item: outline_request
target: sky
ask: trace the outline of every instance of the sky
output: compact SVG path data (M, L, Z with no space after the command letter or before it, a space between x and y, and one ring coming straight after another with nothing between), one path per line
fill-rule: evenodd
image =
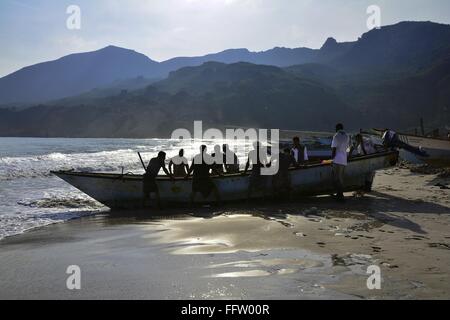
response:
M96 50L111 45L132 49L142 53L157 61L161 61L180 56L197 56L233 48L247 48L252 51L262 51L277 47L301 47L320 48L328 37L333 37L340 41L353 41L369 30L367 26L367 8L371 5L376 5L381 9L381 25L387 25L406 20L421 21L431 21L450 24L450 0L444 0L93 0L0 0L0 77L32 64L56 59L68 54ZM66 22L72 15L67 13L67 8L72 5L80 7L80 29L69 29Z

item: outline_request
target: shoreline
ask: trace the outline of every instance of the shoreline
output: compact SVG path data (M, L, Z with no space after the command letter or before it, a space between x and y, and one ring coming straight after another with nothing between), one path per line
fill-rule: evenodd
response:
M362 197L349 197L345 204L337 204L327 197L306 199L302 201L289 203L253 203L249 205L218 208L203 208L191 210L172 209L173 217L156 218L140 214L130 217L130 212L111 212L52 225L0 240L0 280L2 287L0 298L5 299L271 299L427 299L450 298L450 265L450 191L435 186L443 181L436 176L412 173L407 169L394 168L377 173L373 193ZM76 292L66 289L66 268L70 265L79 265L82 272L82 290ZM371 265L379 265L382 273L382 290L367 290L367 268Z

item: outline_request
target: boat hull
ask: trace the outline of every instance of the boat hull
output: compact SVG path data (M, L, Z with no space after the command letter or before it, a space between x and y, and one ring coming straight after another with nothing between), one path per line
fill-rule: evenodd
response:
M423 157L409 152L404 150L400 153L400 157L405 160L413 162L419 162L426 163L437 166L446 166L450 165L450 140L443 138L438 138L426 137L402 133L398 133L399 139L403 142L417 148L422 148L428 155L428 157ZM382 136L386 130L379 129L372 130Z
M61 171L53 173L73 186L108 207L113 209L134 208L142 206L143 190L143 177L139 175L128 175L93 173L83 173ZM332 172L332 164L318 164L290 170L292 194L299 196L311 196L329 194L333 193ZM373 177L373 173L377 170L392 166L397 162L398 152L387 152L378 154L356 158L350 161L345 173L345 191L353 191L363 189ZM192 179L177 179L172 181L166 177L159 177L157 180L161 201L166 204L173 204L184 205L189 203L192 186ZM246 199L250 179L249 175L238 174L212 178L219 191L222 201L237 201ZM265 190L254 194L252 198L259 198L263 197L272 191L272 177L265 177ZM197 199L202 202L214 201L212 197L208 199Z
M417 147L421 147L425 151L426 151L429 157L425 157L415 156L420 160L429 164L441 166L450 165L450 140L431 138L403 134L399 134L399 138L404 142L412 146Z

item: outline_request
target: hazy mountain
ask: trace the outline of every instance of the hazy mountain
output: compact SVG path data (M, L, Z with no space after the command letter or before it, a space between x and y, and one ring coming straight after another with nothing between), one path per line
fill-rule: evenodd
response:
M170 93L176 93L181 91L185 91L191 94L201 94L228 88L237 84L248 84L253 81L258 81L258 86L267 90L271 90L273 86L280 85L288 86L292 84L292 80L301 80L289 74L277 67L272 66L258 65L243 62L232 64L226 64L215 62L208 62L199 67L185 67L171 73L168 78L155 84L157 88ZM296 85L300 84L296 81Z
M167 73L188 66L197 66L210 61L219 62L229 64L239 62L245 62L283 67L292 65L313 62L316 58L317 50L306 48L296 48L294 49L278 47L270 50L259 52L251 52L246 49L231 49L218 53L197 57L182 57L171 59L161 63L163 73Z
M56 60L27 67L0 79L0 103L45 101L75 95L110 84L114 81L142 76L151 78L157 71L158 63L141 54L131 50L110 46L98 51L71 55Z
M285 68L285 70L298 76L304 78L313 80L329 85L333 85L342 78L348 79L348 76L346 73L342 72L335 68L324 64L312 63L296 65Z
M176 128L191 127L194 120L201 120L215 127L220 127L225 124L233 124L245 126L317 129L323 130L332 128L336 121L352 117L352 111L329 89L313 81L309 81L276 67L240 63L228 65L212 62L198 67L185 68L171 74L168 80L147 87L147 88L103 98L92 99L89 103L69 107L65 105L49 106L42 105L19 111L0 109L0 135L19 136L121 137L148 137L167 136Z
M46 103L48 105L66 105L64 106L78 105L91 102L95 99L104 98L110 96L122 95L126 95L130 91L140 89L150 85L160 80L161 79L152 79L139 76L139 77L122 80L118 80L103 87L98 87L96 88L78 95L68 97L60 99L53 100Z
M443 57L450 49L450 26L429 22L403 22L398 24L367 32L357 42L338 43L334 38L329 38L320 50L304 48L276 48L261 52L251 52L246 49L231 49L218 53L197 57L181 57L158 63L134 51L111 46L97 51L70 55L57 60L27 67L0 79L0 105L21 102L42 102L80 94L84 92L96 89L131 78L144 77L152 79L163 79L171 72L187 66L198 66L206 62L213 61L227 63L245 62L283 67L304 64L325 64L346 73L396 73L415 72L428 67L433 62Z
M378 72L360 71L356 73L346 72L323 65L313 64L294 66L286 68L285 70L303 78L313 80L332 88L340 98L360 116L362 128L365 122L370 126L391 127L401 129L407 129L417 127L421 118L424 118L428 126L436 128L444 127L450 123L450 52L445 56L430 65L415 72Z
M428 126L436 128L443 127L450 123L450 53L447 56L437 61L430 66L412 75L395 79L390 79L382 81L369 81L365 83L355 82L336 88L341 98L361 114L375 123L384 123L386 127L406 128L417 127L420 118L424 118Z
M175 128L191 126L193 121L199 119L217 126L223 124L321 130L330 130L336 121L343 121L350 127L356 129L373 126L403 128L414 127L422 116L428 124L438 127L450 123L450 26L428 22L405 22L368 32L355 42L339 43L330 37L320 50L279 48L257 53L242 49L230 50L202 57L178 58L159 63L133 51L112 47L89 53L73 55L51 62L25 68L0 80L0 102L22 99L29 101L54 100L25 110L0 109L0 135L148 137L168 134ZM164 80L155 83L155 79L166 76Z
M332 62L336 59L350 52L355 44L355 42L350 42L338 43L336 39L329 37L319 51L315 55L313 60L312 58L312 62L321 63L327 64Z
M176 128L190 128L194 120L202 120L208 125L220 128L224 124L261 127L274 127L289 129L331 130L336 122L344 122L348 128L356 130L367 127L380 127L407 128L416 126L422 116L429 126L444 126L450 122L450 54L425 69L408 76L381 78L344 73L332 67L318 64L309 64L285 68L245 63L227 64L209 62L197 67L186 67L171 73L167 79L134 91L121 91L106 97L88 95L64 99L49 105L42 105L22 110L0 109L0 136L56 136L79 137L150 137L167 136Z
M163 79L171 72L186 66L198 66L209 61L215 61L225 63L247 62L279 66L286 66L313 61L316 50L304 48L291 49L285 48L276 48L262 52L251 52L246 49L231 49L219 53L198 57L181 57L158 63L134 51L111 46L97 51L70 55L54 61L39 64L24 68L5 77L0 79L0 105L15 103L29 103L44 102L81 94L87 91L102 89L110 84L114 88L118 82L122 82L129 78L145 77L151 79Z
M374 72L412 72L419 71L429 66L435 61L445 57L450 50L450 26L446 25L429 22L402 22L397 24L376 29L366 33L344 53L336 57L331 63L333 66L357 72L369 71Z

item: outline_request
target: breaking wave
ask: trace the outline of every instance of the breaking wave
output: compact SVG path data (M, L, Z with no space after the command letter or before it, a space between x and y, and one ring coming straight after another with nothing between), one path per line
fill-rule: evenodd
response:
M67 211L69 212L49 213L37 213L31 214L9 215L0 215L0 240L6 237L21 234L36 228L47 226L52 224L64 222L75 219L96 214L99 211L90 211L86 212L82 211Z
M175 156L180 148L185 149L185 156L189 159L197 153L201 144L206 143L211 152L213 148L215 141L192 141L180 143L179 141L154 139L144 140L114 139L46 139L24 138L0 138L0 239L22 233L32 229L70 220L108 210L104 206L82 193L63 181L51 175L50 171L71 170L86 172L132 173L139 174L144 172L137 153L141 153L144 161L148 161L163 149L169 158ZM238 154L241 161L245 161L245 154Z
M103 206L97 202L93 200L80 197L64 198L55 196L47 198L32 200L28 200L18 201L19 205L32 208L51 208L72 209L95 210L103 208Z
M106 151L95 153L80 153L72 154L52 153L47 155L20 157L6 157L0 159L0 180L8 180L20 178L25 178L46 177L51 175L50 171L55 170L70 170L83 171L116 172L136 170L140 171L142 168L135 150L127 149L126 150ZM148 156L148 152L142 155Z
M145 162L156 155L159 151L164 150L167 154L169 158L177 155L179 148L184 148L186 157L190 158L197 153L202 141L197 141L187 144L181 144L177 142L169 140L161 140L158 145L153 141L152 145L147 145L141 144L129 146L129 148L92 152L66 153L58 152L54 152L46 154L9 157L0 157L0 181L25 178L47 177L51 176L51 171L66 170L72 170L84 172L126 172L143 173L143 168L137 154L140 151ZM212 140L210 143L206 143L212 152L213 144ZM239 154L241 161L245 161L245 157ZM99 146L100 151L102 146Z

